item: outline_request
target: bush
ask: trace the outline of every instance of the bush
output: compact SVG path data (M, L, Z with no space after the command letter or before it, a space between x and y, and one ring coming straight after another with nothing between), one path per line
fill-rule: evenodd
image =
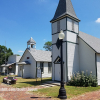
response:
M87 71L85 75L83 71L80 73L76 73L76 76L75 73L72 77L71 75L71 79L67 84L67 85L74 86L78 86L89 87L87 86L97 87L98 86L97 79L96 77L92 75L92 71L89 76L87 73Z

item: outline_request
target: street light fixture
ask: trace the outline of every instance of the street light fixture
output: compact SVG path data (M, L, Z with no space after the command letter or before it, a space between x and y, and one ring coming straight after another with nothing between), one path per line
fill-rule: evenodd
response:
M59 93L58 98L63 99L67 99L66 91L64 87L63 73L63 47L62 43L65 36L65 33L64 35L63 30L61 30L59 34L59 39L61 43L61 86L59 90Z

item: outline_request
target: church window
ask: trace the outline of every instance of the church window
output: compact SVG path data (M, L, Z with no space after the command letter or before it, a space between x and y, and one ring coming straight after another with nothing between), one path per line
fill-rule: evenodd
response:
M60 21L57 21L57 32L60 32Z
M74 21L72 19L72 31L74 31Z

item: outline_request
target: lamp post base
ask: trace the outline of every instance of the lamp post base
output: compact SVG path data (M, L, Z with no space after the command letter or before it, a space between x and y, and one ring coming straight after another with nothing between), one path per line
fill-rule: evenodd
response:
M58 98L63 99L67 99L66 92L65 88L61 87L59 90L59 93Z

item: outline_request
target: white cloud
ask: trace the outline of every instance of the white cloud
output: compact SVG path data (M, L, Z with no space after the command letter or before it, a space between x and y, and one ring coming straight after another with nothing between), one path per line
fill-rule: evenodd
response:
M43 39L43 41L46 41L46 39Z
M21 50L20 50L17 52L25 52Z
M94 22L99 23L100 23L100 18L99 18Z

